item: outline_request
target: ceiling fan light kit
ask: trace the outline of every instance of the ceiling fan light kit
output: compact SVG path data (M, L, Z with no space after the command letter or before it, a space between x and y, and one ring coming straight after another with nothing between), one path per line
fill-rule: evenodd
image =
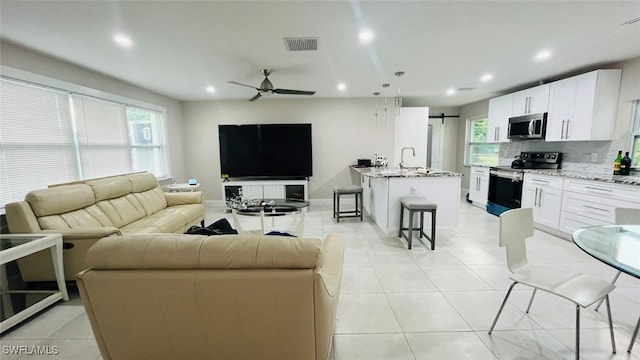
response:
M234 81L229 81L228 83L252 88L258 91L256 95L248 101L254 101L260 98L264 93L286 95L314 95L316 91L296 90L290 89L274 88L273 83L267 78L271 73L271 69L262 69L261 74L266 78L261 82L260 87L256 87Z

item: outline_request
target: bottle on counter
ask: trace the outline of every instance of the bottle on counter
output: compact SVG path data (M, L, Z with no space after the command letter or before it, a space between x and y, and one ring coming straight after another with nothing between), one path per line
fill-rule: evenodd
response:
M629 156L629 152L626 152L624 157L621 159L620 166L619 174L622 175L628 175L630 174L631 162L632 162L630 157Z
M615 160L614 161L613 174L615 175L619 175L620 173L621 164L622 158L622 152L623 151L619 150L618 154Z

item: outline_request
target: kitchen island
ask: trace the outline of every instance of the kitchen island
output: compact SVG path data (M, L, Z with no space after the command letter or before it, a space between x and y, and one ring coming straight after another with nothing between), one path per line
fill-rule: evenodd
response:
M363 197L364 209L372 218L385 234L392 236L397 236L399 228L400 208L400 198L406 196L422 196L437 205L437 230L452 231L457 224L458 212L461 189L461 174L442 170L427 168L396 169L378 168L360 168L352 167L352 169L360 174L360 181L363 188Z

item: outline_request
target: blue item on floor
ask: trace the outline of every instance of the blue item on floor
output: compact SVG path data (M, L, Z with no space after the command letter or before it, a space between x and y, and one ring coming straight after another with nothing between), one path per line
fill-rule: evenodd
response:
M503 212L510 210L510 208L497 204L489 202L487 202L486 208L487 212L488 212L496 216L500 216Z

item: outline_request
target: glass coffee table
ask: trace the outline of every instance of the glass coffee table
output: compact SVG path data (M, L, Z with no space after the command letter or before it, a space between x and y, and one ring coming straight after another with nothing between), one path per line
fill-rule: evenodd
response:
M5 331L54 303L60 300L66 301L69 299L66 287L63 266L63 247L61 234L2 234L0 238L0 266L4 267L0 275L0 291L3 309L0 325L0 333ZM6 264L45 249L50 249L57 283L58 290L33 290L21 289L13 290L9 289L9 281L7 277Z
M271 226L273 229L275 217L294 215L298 216L292 229L287 231L293 235L301 236L304 228L304 216L306 209L309 205L308 201L296 199L255 199L251 200L243 201L232 208L234 224L239 233L244 232L237 215L259 217L261 230L263 234L267 232L265 225L265 218L269 217L272 219Z

